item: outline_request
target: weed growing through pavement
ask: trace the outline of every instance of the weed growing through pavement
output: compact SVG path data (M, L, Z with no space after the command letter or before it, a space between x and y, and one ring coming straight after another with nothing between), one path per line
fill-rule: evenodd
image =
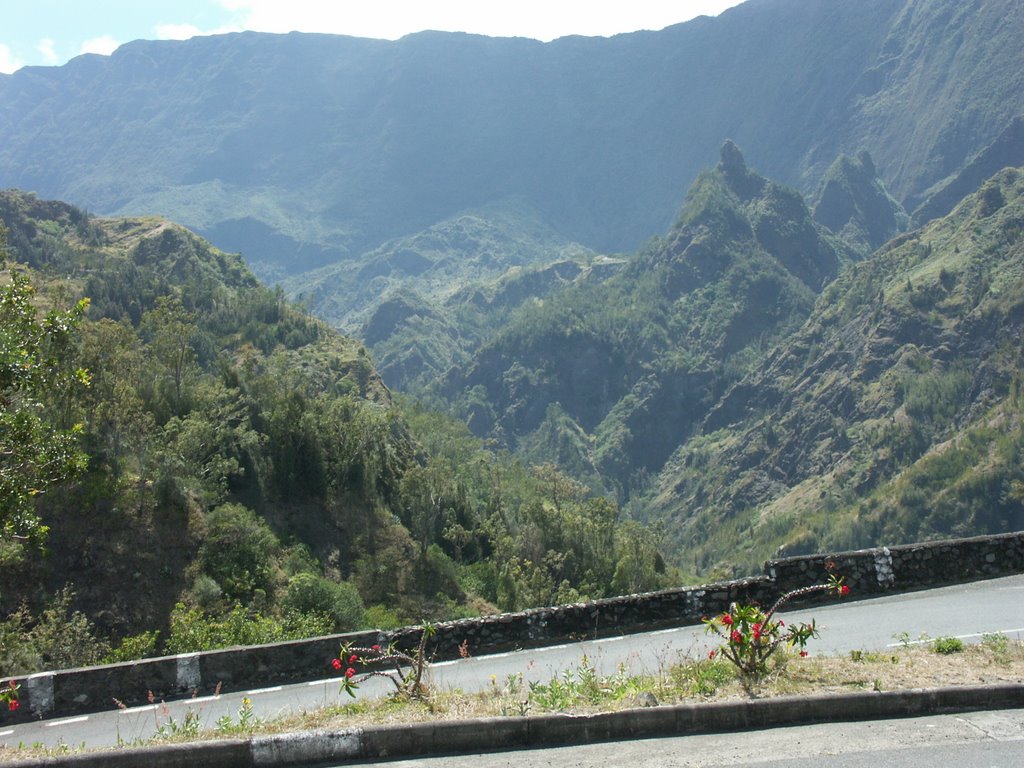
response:
M934 640L932 644L933 651L937 653L947 655L955 653L962 653L965 648L965 644L961 639L954 637L939 637Z
M1009 639L1005 634L997 632L995 633L987 633L982 635L980 645L991 653L994 661L999 664L1004 665L1009 664L1012 659L1011 646Z

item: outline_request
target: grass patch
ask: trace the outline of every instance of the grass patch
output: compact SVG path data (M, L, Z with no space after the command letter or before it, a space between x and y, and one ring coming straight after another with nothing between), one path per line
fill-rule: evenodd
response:
M213 729L199 730L188 717L147 737L132 740L131 746L245 735L392 725L439 720L542 715L556 712L578 714L623 710L629 708L749 698L730 663L720 658L696 660L682 656L664 661L655 675L631 675L623 666L611 675L601 675L585 655L576 666L547 680L531 683L518 674L501 679L492 675L483 691L471 692L434 688L423 702L404 698L360 699L273 719L258 719L245 703L236 718L222 718ZM1024 643L993 633L957 652L936 652L939 644L954 638L939 638L930 644L907 644L885 651L853 651L841 657L807 656L779 652L772 657L772 670L752 694L757 698L866 691L887 691L954 686L1024 682ZM5 751L4 758L67 755L68 747L56 749L24 748Z

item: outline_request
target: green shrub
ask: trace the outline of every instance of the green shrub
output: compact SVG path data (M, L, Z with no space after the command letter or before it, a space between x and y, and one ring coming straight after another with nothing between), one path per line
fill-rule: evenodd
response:
M93 624L83 613L71 609L74 592L67 586L56 594L38 617L34 617L27 607L21 607L0 624L0 668L8 675L90 666L100 663L109 652L109 645L97 636Z
M955 653L963 652L965 647L963 641L955 637L939 637L934 640L932 645L934 652L941 654L947 655Z
M332 620L334 631L343 632L355 629L364 623L365 609L361 598L355 586L348 582L334 582L311 573L298 573L289 580L287 590L282 600L283 610L305 615L316 615L327 616Z
M205 574L201 574L196 579L191 591L191 597L200 608L208 611L214 608L221 598L223 593L221 588L215 579Z
M103 660L103 663L116 663L125 662L157 656L157 644L159 636L159 631L148 631L135 635L125 637L118 647L109 652Z
M236 504L225 504L211 511L206 519L207 534L199 555L204 572L215 580L228 600L246 602L252 600L258 590L268 593L272 592L275 585L275 562L280 550L280 543L265 521L246 507Z
M395 611L384 605L379 604L372 605L365 611L363 624L365 627L383 630L389 630L399 628L404 625Z
M195 652L233 646L257 645L288 639L284 626L278 622L257 612L251 612L239 605L220 618L211 617L204 612L178 603L171 613L171 629L166 648L167 652L173 654Z

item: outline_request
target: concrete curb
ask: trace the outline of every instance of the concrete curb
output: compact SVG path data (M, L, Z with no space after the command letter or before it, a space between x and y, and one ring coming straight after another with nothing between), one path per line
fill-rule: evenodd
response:
M9 763L14 768L57 766L69 768L142 768L157 764L164 768L294 768L341 763L549 747L646 738L717 733L828 722L846 722L921 716L983 710L1024 708L1024 684L1002 684L874 693L867 692L662 706L587 715L551 715L434 722L288 734L107 751Z

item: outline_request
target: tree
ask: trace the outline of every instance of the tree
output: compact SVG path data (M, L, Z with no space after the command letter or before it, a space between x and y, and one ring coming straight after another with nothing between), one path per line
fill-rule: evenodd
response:
M192 346L192 338L196 332L195 315L185 309L177 295L171 294L157 298L153 309L142 317L142 330L148 341L148 349L157 372L157 394L170 403L170 415L181 416L186 410L183 395L185 380L196 372L195 353Z
M0 287L0 541L29 540L38 545L47 532L35 512L34 499L53 484L66 480L85 468L87 456L77 447L81 424L61 429L48 414L47 405L69 389L88 385L89 375L83 368L73 369L69 363L75 332L88 304L84 298L67 311L51 310L42 317L34 302L36 291L29 278L15 267L9 267L9 281ZM0 270L7 268L5 231L0 227Z

